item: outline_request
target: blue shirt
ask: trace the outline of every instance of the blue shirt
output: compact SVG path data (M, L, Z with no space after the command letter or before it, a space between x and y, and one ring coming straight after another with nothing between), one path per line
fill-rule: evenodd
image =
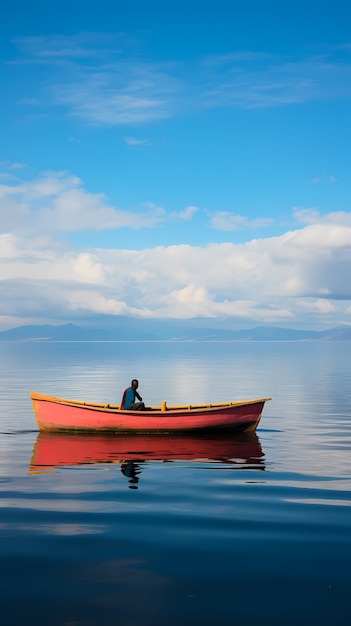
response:
M124 409L128 410L135 401L135 390L131 387L129 387L126 392L125 402L124 407Z

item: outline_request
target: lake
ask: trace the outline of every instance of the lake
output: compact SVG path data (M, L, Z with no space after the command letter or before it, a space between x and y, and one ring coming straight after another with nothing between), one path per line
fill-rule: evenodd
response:
M268 625L273 626L350 625L351 607L351 393L350 345L334 342L200 342L28 342L0 342L0 579L1 623L5 625L82 626ZM65 434L39 435L29 397L30 390L86 401L119 403L123 390L135 376L140 382L140 392L146 404L208 403L271 396L255 436L132 438L90 435L72 441ZM45 464L37 462L43 452Z

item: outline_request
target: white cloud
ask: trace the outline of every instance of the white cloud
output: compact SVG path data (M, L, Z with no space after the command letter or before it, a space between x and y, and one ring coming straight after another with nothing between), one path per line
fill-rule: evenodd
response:
M61 63L66 60L87 59L97 59L110 58L111 53L117 54L120 53L120 46L123 38L117 34L84 32L76 35L56 35L20 37L16 37L13 41L23 55L21 59L17 60L17 63L50 64L57 62Z
M16 162L11 164L11 168L15 170L19 170L24 169L28 167L27 164L18 162Z
M306 300L299 303L301 309L314 313L319 313L323 314L328 313L332 313L336 311L336 306L329 301L325 299L319 299L311 300L306 299Z
M75 83L58 86L53 94L54 99L57 104L64 105L70 108L72 116L79 117L95 125L105 125L114 126L147 122L168 117L170 114L168 110L168 102L161 89L154 85L145 90L142 79L135 79L134 84L125 84L121 86L111 87L114 78L108 76L103 79L81 81L78 89Z
M327 226L346 227L351 227L351 212L338 211L321 214L316 208L310 208L294 207L292 210L293 216L296 221L303 224L313 224Z
M0 234L0 258L9 259L18 257L23 255L23 253L17 246L17 242L15 237L9 233Z
M27 164L19 162L11 162L4 160L6 161L0 161L0 167L4 167L9 169L12 170L21 170L27 168L28 166Z
M85 252L78 255L77 259L73 261L72 267L73 271L73 275L76 277L77 281L82 282L94 283L98 284L103 285L105 281L105 277L103 268L99 260L98 256L90 253Z
M297 222L302 223L307 223L307 224L319 222L321 220L321 216L318 210L314 208L293 207L292 212L294 218Z
M332 224L322 223L308 226L302 230L289 234L289 240L291 245L296 245L300 248L307 248L311 251L317 248L330 250L334 248L339 249L344 247L349 248L351 244L351 225L347 226L340 224Z
M251 220L244 216L239 215L226 211L218 211L211 216L211 226L215 229L227 231L239 231L249 229L265 228L272 225L274 219L270 218L259 218Z
M21 56L11 63L16 68L29 64L42 66L37 83L33 82L32 93L23 94L21 101L29 107L34 105L51 112L54 106L63 107L69 115L78 117L91 125L103 125L114 126L145 123L174 116L190 109L228 107L245 109L264 108L291 105L318 100L347 97L351 96L351 65L346 57L342 62L335 49L323 50L323 55L306 56L296 60L263 52L235 51L222 55L215 55L186 63L172 62L160 64L140 57L140 52L135 43L118 34L83 33L69 36L61 35L30 37L17 37L14 41L19 50ZM335 182L334 176L329 176L329 182ZM321 177L317 177L311 182L319 182Z
M46 84L38 88L38 94L28 94L22 99L22 103L40 103L45 108L56 106L65 107L70 115L78 117L93 125L106 125L110 126L140 123L166 118L172 114L173 104L181 87L181 81L174 76L175 64L159 64L140 59L140 55L134 52L132 42L121 35L101 33L82 33L77 35L59 35L32 37L17 37L14 41L22 55L12 65L36 65L47 66L48 75Z
M194 205L190 205L181 210L172 214L173 215L177 218L185 221L189 221L194 217L195 213L199 211L199 207L193 206Z
M93 194L85 191L79 178L67 172L49 172L29 181L16 181L11 184L0 184L0 205L1 227L3 232L15 232L19 234L30 233L62 231L79 231L90 230L101 231L128 227L132 229L147 228L152 228L165 219L165 210L151 203L146 203L137 211L127 211L110 206L103 194Z
M132 147L145 146L149 146L150 144L149 140L132 137L126 137L125 139L125 143L130 146Z
M310 183L313 184L325 183L329 183L333 184L337 182L337 178L331 175L329 175L325 173L324 172L321 176L315 177L310 180Z
M324 99L334 99L351 95L351 66L346 59L343 63L333 55L333 49L322 55L302 58L298 60L271 55L246 52L220 55L207 58L204 63L202 73L200 68L199 74L207 83L207 90L203 95L203 102L210 107L226 106L246 109L263 108L290 105Z

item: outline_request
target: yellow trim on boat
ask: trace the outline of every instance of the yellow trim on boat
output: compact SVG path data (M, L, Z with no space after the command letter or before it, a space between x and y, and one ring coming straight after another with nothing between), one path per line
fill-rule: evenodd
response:
M155 411L159 411L166 412L164 411L191 410L210 410L214 408L223 408L231 406L238 406L242 405L255 404L259 402L266 402L271 400L271 398L258 398L256 399L235 401L219 403L188 405L178 405L168 406L165 400L163 401L161 406L151 406L150 409ZM103 403L96 403L66 399L39 393L37 392L30 392L30 396L32 400L44 401L65 404L90 407L98 409L121 410L120 405L116 405Z

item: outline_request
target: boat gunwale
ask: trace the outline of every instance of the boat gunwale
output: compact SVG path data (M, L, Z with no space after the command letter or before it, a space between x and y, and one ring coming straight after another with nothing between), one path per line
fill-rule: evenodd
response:
M251 405L260 403L264 403L271 400L270 396L265 398L259 398L248 400L226 402L224 403L211 403L201 404L168 406L164 409L160 406L147 408L147 414L164 414L177 413L187 411L194 413L201 412L209 412L225 410L230 408ZM40 401L54 403L77 408L101 412L129 414L133 413L133 410L120 409L120 405L114 405L102 403L92 403L84 401L79 401L66 399L37 392L30 392L31 401Z

